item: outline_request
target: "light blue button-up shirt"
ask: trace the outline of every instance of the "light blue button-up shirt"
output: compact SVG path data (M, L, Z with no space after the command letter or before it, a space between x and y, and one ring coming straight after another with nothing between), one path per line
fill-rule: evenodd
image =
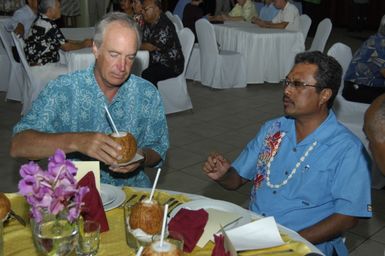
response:
M50 133L83 132L99 132L109 134L113 132L104 108L106 104L118 130L130 132L137 140L138 148L150 148L158 153L164 161L169 144L167 124L161 98L157 89L147 81L133 74L120 88L110 104L95 80L94 67L90 65L88 69L60 76L48 84L33 103L31 111L25 115L14 128L14 134L29 129ZM132 186L151 187L151 182L141 169L129 174L119 174L108 171L107 167L102 165L101 182L122 186L127 185ZM88 159L78 154L74 154L73 158Z
M299 143L296 142L295 119L283 117L270 121L263 125L257 136L251 141L232 165L242 177L255 182L251 194L250 210L265 216L274 216L279 223L296 231L300 231L317 223L335 213L352 216L363 217L371 217L371 199L369 161L363 145L352 133L337 121L334 113L331 110L326 120L314 131ZM264 142L268 135L274 134L279 131L285 133L278 150L271 164L270 179L271 184L281 184L290 174L302 156L305 158L287 184L277 189L270 188L266 183L267 163L269 159L269 146ZM332 255L333 247L341 255L347 255L348 252L340 237L332 241L315 245L327 255ZM303 155L315 141L317 143L307 156ZM262 182L257 186L256 178L258 173L263 177ZM257 159L265 156L263 163L257 169Z

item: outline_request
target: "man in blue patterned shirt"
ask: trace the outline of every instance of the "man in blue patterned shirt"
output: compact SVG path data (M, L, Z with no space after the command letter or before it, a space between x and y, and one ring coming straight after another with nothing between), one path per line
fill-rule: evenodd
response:
M169 146L167 125L163 107L159 92L148 81L130 74L131 70L141 39L137 24L126 15L121 13L109 13L97 24L94 39L93 50L96 60L95 64L87 69L64 75L50 82L33 103L32 108L14 128L14 134L10 152L13 157L22 157L30 159L41 159L52 155L57 148L64 150L72 159L97 159L103 163L101 175L102 182L121 186L125 185L147 187L151 185L149 179L143 171L143 166L155 166L165 159L166 152ZM106 104L119 131L129 131L136 138L140 154L144 156L144 161L117 167L120 145L107 135L113 132L104 108Z

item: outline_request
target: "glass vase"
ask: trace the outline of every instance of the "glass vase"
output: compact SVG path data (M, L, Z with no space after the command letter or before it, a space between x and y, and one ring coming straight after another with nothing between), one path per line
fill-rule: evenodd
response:
M38 251L44 255L55 256L65 256L71 254L75 250L77 242L78 230L77 223L76 221L72 223L67 220L65 216L59 215L44 214L41 222L37 222L32 219L31 224L33 239L36 247Z

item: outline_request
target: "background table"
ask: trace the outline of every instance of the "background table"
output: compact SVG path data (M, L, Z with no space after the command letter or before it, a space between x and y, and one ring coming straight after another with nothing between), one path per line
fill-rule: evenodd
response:
M303 34L299 32L294 32L278 29L272 29L260 28L253 24L245 22L232 22L214 25L217 40L222 50L234 50L243 54L246 61L246 77L247 83L264 83L265 81L275 83L280 81L288 74L294 62L294 58L296 54L305 50Z

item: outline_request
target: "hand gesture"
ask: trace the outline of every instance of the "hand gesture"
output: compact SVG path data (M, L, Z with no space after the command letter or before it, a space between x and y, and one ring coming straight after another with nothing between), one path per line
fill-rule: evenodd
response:
M218 153L213 153L209 155L209 156L203 167L203 170L207 176L216 181L217 181L224 176L229 169L230 168L230 164L223 156Z

